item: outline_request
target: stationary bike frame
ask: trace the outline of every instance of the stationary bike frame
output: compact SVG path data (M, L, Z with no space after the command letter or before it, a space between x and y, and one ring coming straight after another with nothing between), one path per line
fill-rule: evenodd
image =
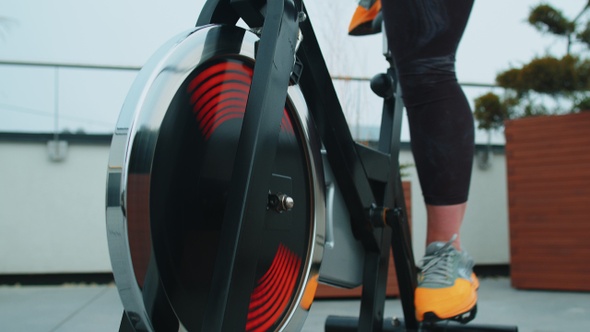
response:
M197 27L213 24L234 25L241 19L252 28L260 28L260 40L257 44L254 72L246 106L223 223L211 293L220 294L207 305L203 331L237 331L245 326L245 315L231 315L247 310L250 293L242 280L253 275L252 266L247 264L249 249L257 240L264 218L260 209L251 209L247 207L263 204L257 194L268 190L272 168L268 160L274 160L277 147L277 129L280 125L283 108L290 82L298 82L326 152L328 163L335 166L332 170L348 211L353 232L364 249L363 282L360 315L357 319L331 317L326 323L326 331L380 331L384 329L383 317L390 247L393 252L404 317L403 321L397 320L385 330L406 331L417 331L420 327L415 317L414 302L417 275L399 170L399 148L403 106L392 60L387 58L391 66L383 76L381 89L384 100L379 142L376 150L358 144L353 139L333 85L305 7L301 0L208 0L197 21ZM454 330L467 331L463 325L459 328L430 326L428 330ZM476 327L472 330L494 331L515 330L498 327Z
M398 159L402 104L397 100L397 112L392 112L396 102L390 95L385 101L379 147L378 152L355 143L352 137L309 19L302 3L271 1L267 3L265 19L260 15L255 1L208 1L197 22L198 26L212 23L219 24L235 24L239 16L250 26L263 26L257 61L249 99L262 99L260 105L275 103L279 110L285 98L284 93L269 93L263 89L280 76L284 91L292 71L298 71L299 83L327 153L330 165L339 165L332 170L346 203L354 232L365 248L365 257L362 302L359 324L359 330L374 331L382 327L389 252L389 246L393 245L400 290L403 301L407 327L416 329L418 325L414 317L413 296L416 280L416 273L400 178ZM235 169L245 169L247 165L256 164L255 157L259 148L254 142L266 141L265 132L272 133L277 123L270 120L257 121L261 118L269 119L264 112L271 108L248 108L249 104L246 109L244 128L253 123L258 125L253 135L242 135L246 148L239 150L243 156L236 159L244 165ZM249 197L245 183L257 184L254 179L263 178L271 172L262 166L251 167L248 175L244 172L236 185L240 197ZM293 68L294 51L300 28L303 39L296 54L302 66ZM232 288L232 280L226 280L224 287ZM220 305L219 312L232 312L232 308L223 309ZM230 240L226 247L235 247L236 243ZM243 215L235 215L234 220L244 219ZM249 235L242 232L241 237L247 238L256 234ZM392 232L397 240L392 243ZM235 250L240 253L239 242ZM239 8L239 13L230 7ZM242 211L238 208L229 209L235 211ZM302 19L301 12L306 18Z

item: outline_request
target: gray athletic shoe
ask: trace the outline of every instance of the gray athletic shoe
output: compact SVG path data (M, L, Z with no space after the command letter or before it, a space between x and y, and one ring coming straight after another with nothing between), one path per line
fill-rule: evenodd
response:
M477 290L479 283L473 271L474 261L464 250L460 251L453 246L456 235L448 242L435 242L428 245L425 256L422 261L418 284L415 294L416 317L420 321L431 322L450 319L466 323L475 317L477 297Z

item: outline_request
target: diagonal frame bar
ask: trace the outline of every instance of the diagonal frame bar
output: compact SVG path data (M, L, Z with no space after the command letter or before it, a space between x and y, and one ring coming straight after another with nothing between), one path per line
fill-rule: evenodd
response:
M251 88L249 94L236 156L230 189L222 227L219 249L213 274L213 281L209 296L209 302L202 328L203 331L234 331L243 330L246 324L249 301L255 281L256 264L258 253L257 238L263 228L263 224L271 173L272 161L275 157L282 112L286 98L290 75L292 69L298 30L297 13L292 0L269 1L260 40L257 46L257 55ZM207 17L213 19L221 16L214 13L223 12L211 7L209 13L199 18L198 23L203 24L216 22L204 22ZM228 1L213 1L218 5L228 8Z

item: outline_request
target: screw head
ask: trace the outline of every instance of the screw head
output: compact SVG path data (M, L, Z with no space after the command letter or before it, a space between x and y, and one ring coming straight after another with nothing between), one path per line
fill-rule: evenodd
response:
M282 193L279 197L280 199L282 211L290 211L294 206L294 202L293 198L287 195L283 194Z

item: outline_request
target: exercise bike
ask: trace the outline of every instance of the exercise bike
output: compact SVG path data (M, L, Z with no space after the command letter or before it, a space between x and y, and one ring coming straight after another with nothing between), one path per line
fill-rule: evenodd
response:
M385 51L390 68L372 80L373 90L384 99L378 148L368 148L353 140L302 0L211 0L206 2L195 27L178 35L161 47L140 71L124 103L112 141L108 169L106 209L109 250L115 279L124 309L120 331L299 331L312 305L318 282L349 288L363 286L359 317L328 317L325 331L516 331L515 327L436 324L422 326L415 318L413 297L417 276L399 171L399 144L403 106L392 60ZM393 251L404 319L387 319L383 317L390 247Z

